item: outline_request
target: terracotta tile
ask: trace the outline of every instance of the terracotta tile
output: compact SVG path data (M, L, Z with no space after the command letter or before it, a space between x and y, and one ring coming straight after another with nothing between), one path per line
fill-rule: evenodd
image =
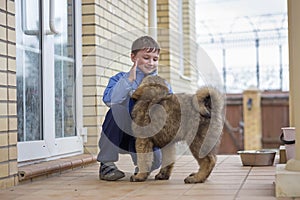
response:
M15 192L14 189L6 189L8 190L4 190L0 191L0 193L1 199L10 200L12 200L20 196L20 194L24 194L24 191L22 191L22 193Z
M206 183L202 184L197 184L193 185L192 189L213 190L237 190L242 186L239 184L223 184L209 183Z
M225 189L209 190L193 189L190 190L185 192L184 195L193 196L224 196L228 195L230 196L234 195L239 191L237 190Z
M262 179L247 179L245 182L245 183L250 184L254 184L258 185L265 184L273 184L274 180L272 178L271 180L267 179L266 180Z
M200 196L202 197L196 196L181 196L176 199L177 200L197 200L201 199L208 200L232 200L234 199L234 195L225 195L227 196L221 195L214 195L210 196L204 196L206 197Z
M184 184L184 178L188 176L191 172L195 172L199 169L192 155L178 156L176 162L174 170L170 180L160 181L153 180L158 170L154 171L145 182L135 183L129 181L134 169L130 156L122 155L117 163L118 167L126 172L126 177L118 181L113 182L103 181L99 180L98 175L99 163L92 164L83 168L72 169L52 177L45 178L22 184L10 190L0 191L1 199L28 199L32 200L39 199L75 200L98 199L116 199L129 200L141 199L146 200L161 199L159 200L170 199L188 200L199 199L211 200L218 199L225 200L240 199L271 200L276 199L274 196L274 181L275 167L243 167L238 156L231 156L223 155L218 157L217 165L206 182L199 184ZM280 199L284 200L290 199Z
M272 176L266 175L251 175L253 176L249 175L247 178L247 180L275 180L275 175L270 175Z
M165 200L176 199L179 197L177 196L173 196L163 195L157 196L159 195L149 195L145 196L126 196L119 199L126 200L156 200L154 199Z
M265 189L269 190L274 189L274 184L262 184L256 185L258 184L253 184L245 183L242 187L241 189L243 190L246 189L244 190L250 189L250 190L252 189L255 190L253 189L258 190L267 190Z
M256 196L255 197L251 196L248 196L246 197L238 197L234 199L237 200L254 200L252 199L259 200L279 200L275 197L266 197L258 196L260 197Z
M151 196L156 197L152 199L156 199L161 197L159 196L169 196L171 200L172 198L170 197L177 197L182 195L187 191L184 189L178 189L174 190L174 189L154 190L150 188L146 187L147 188L142 188L138 190L136 190L127 195L131 197L136 197ZM175 191L177 192L174 192Z
M272 197L270 196L275 196L275 194L274 189L264 189L260 190L256 188L254 189L243 189L239 191L238 195L239 197L244 196L250 196L254 198L254 197L259 196L267 196Z

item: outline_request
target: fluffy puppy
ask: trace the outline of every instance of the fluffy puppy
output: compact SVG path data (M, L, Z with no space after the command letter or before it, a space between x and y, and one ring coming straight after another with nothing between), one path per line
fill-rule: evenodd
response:
M147 76L131 97L137 100L132 112L132 127L133 133L136 138L137 165L140 171L135 175L131 176L131 182L145 181L150 173L153 158L153 154L152 150L154 146L161 148L162 154L162 166L159 172L155 177L156 180L169 180L176 157L175 143L179 141L186 141L192 154L199 164L198 172L193 173L183 180L186 183L201 183L206 180L214 168L216 161L216 150L219 145L223 127L224 105L224 98L220 91L212 87L205 87L201 88L194 94L170 94L164 79L158 76Z

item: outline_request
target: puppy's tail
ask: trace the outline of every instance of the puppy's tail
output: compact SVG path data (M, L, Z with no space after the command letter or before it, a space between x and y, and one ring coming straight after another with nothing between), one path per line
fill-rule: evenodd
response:
M200 113L202 117L209 118L211 118L212 112L213 111L222 110L224 106L224 98L222 93L217 89L213 87L207 86L208 87L203 87L199 89L193 97L192 102L194 108Z
M212 87L208 86L199 89L193 97L192 103L195 109L200 113L201 117L206 118L204 119L209 119L209 126L202 145L199 154L200 158L204 157L212 151L219 143L220 138L223 129L225 112L224 111L225 99L223 95L219 89Z

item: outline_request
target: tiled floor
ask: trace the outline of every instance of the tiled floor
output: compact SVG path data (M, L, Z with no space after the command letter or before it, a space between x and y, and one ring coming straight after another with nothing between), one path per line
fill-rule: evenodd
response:
M138 199L147 200L189 200L198 199L211 200L215 199L226 200L240 199L251 200L275 200L274 182L275 178L275 166L261 167L246 167L242 166L239 156L232 155L228 156L222 155L218 156L218 162L214 170L209 178L205 183L199 184L184 184L183 179L191 173L197 170L197 165L192 156L186 155L178 157L171 179L167 181L155 181L153 172L146 182L136 183L129 182L130 176L134 170L131 160L128 156L123 155L117 164L119 168L126 172L126 177L119 181L112 182L100 181L98 178L98 162L87 167L70 171L45 179L27 183L5 190L0 190L0 199L7 200L54 200L82 200L107 200L111 199L118 200L134 200ZM293 198L280 198L285 200Z

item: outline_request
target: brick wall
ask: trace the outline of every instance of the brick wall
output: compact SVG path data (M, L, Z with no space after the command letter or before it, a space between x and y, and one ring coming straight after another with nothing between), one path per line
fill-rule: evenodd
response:
M84 126L88 128L88 141L85 145L85 151L91 153L97 153L98 149L98 142L101 130L102 121L108 108L102 103L102 95L109 78L110 77L120 71L128 71L132 64L130 58L130 50L133 40L147 32L148 18L148 5L146 0L142 1L114 0L110 1L98 0L82 0L82 35L83 43L82 45L83 55L83 114Z
M14 1L2 0L0 2L0 189L12 186L17 184L17 127L16 96L16 51L15 16L15 10Z
M193 91L197 88L198 72L199 69L197 65L197 45L196 40L195 13L195 1L188 0L184 0L182 1L183 5L183 27L184 39L183 43L184 53L184 74L185 76L190 78L191 82L190 88L191 87Z
M160 62L159 73L171 83L174 92L179 92L194 91L197 87L197 76L196 55L197 47L195 41L195 4L194 0L182 0L180 5L178 0L174 1L168 0L157 0L158 8L157 14L158 18L158 40L163 50L160 57ZM183 74L180 71L180 42L180 37L184 38L182 41L184 68ZM182 32L180 32L179 23L179 13L182 12ZM180 7L183 10L179 11Z

